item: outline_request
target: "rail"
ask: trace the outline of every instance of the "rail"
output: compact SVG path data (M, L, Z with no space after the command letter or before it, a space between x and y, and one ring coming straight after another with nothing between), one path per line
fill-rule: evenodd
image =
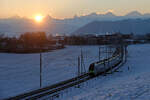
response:
M65 89L79 84L86 81L96 77L100 75L104 74L104 73L109 71L113 69L111 68L115 68L122 63L122 60L120 60L117 64L113 65L108 69L104 72L99 73L99 74L94 77L92 77L87 73L84 74L80 76L69 79L58 83L53 85L49 86L36 90L26 93L13 97L11 97L7 99L4 100L36 100L49 95L56 93ZM109 61L109 57L107 60Z

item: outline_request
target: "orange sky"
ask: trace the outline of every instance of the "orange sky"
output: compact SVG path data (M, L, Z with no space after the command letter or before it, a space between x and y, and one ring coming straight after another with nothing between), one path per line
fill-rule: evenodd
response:
M0 0L0 8L1 6L0 12L0 16L1 18L8 17L16 15L23 17L33 18L35 15L40 14L44 16L49 14L50 15L56 18L67 18L72 17L76 14L79 15L83 15L88 14L94 12L101 13L105 13L108 11L113 11L115 14L119 15L123 15L131 11L132 11L136 10L141 12L142 13L150 13L150 0Z

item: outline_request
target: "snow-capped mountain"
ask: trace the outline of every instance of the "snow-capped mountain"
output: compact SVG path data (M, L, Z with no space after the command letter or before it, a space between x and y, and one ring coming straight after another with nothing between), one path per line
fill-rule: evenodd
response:
M78 16L76 15L72 18L61 19L57 19L50 16L49 15L45 17L43 22L42 25L38 26L35 22L34 20L26 18L22 18L18 16L15 16L10 18L4 19L0 19L0 33L17 33L17 34L26 32L39 31L44 31L48 33L54 34L58 33L63 34L69 34L73 32L83 26L87 24L96 20L99 21L115 21L127 19L138 19L136 18L145 19L150 18L150 14L149 13L145 14L142 14L137 11L134 11L129 13L124 16L118 16L114 14L111 12L109 12L105 14L101 14L93 13L86 15L82 16Z

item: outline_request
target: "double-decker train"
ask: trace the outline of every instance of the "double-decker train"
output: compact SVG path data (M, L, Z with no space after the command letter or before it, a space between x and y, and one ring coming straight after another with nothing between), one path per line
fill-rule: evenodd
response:
M122 62L122 58L123 54L121 49L120 48L116 48L115 52L111 55L113 56L107 59L102 60L97 62L95 62L91 64L90 63L89 70L89 75L90 75L94 76L108 71L112 69L118 65Z

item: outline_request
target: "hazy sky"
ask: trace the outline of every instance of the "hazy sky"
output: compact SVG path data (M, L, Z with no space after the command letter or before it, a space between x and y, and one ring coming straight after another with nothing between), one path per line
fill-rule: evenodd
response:
M17 15L24 17L24 16L27 17L32 18L37 14L41 14L44 16L49 14L50 15L57 18L66 18L74 16L75 14L79 15L83 15L88 14L92 12L102 13L106 13L108 11L114 11L112 12L118 15L123 15L131 11L135 11L136 10L142 13L150 13L150 0L0 0L0 17L8 17L12 16Z

